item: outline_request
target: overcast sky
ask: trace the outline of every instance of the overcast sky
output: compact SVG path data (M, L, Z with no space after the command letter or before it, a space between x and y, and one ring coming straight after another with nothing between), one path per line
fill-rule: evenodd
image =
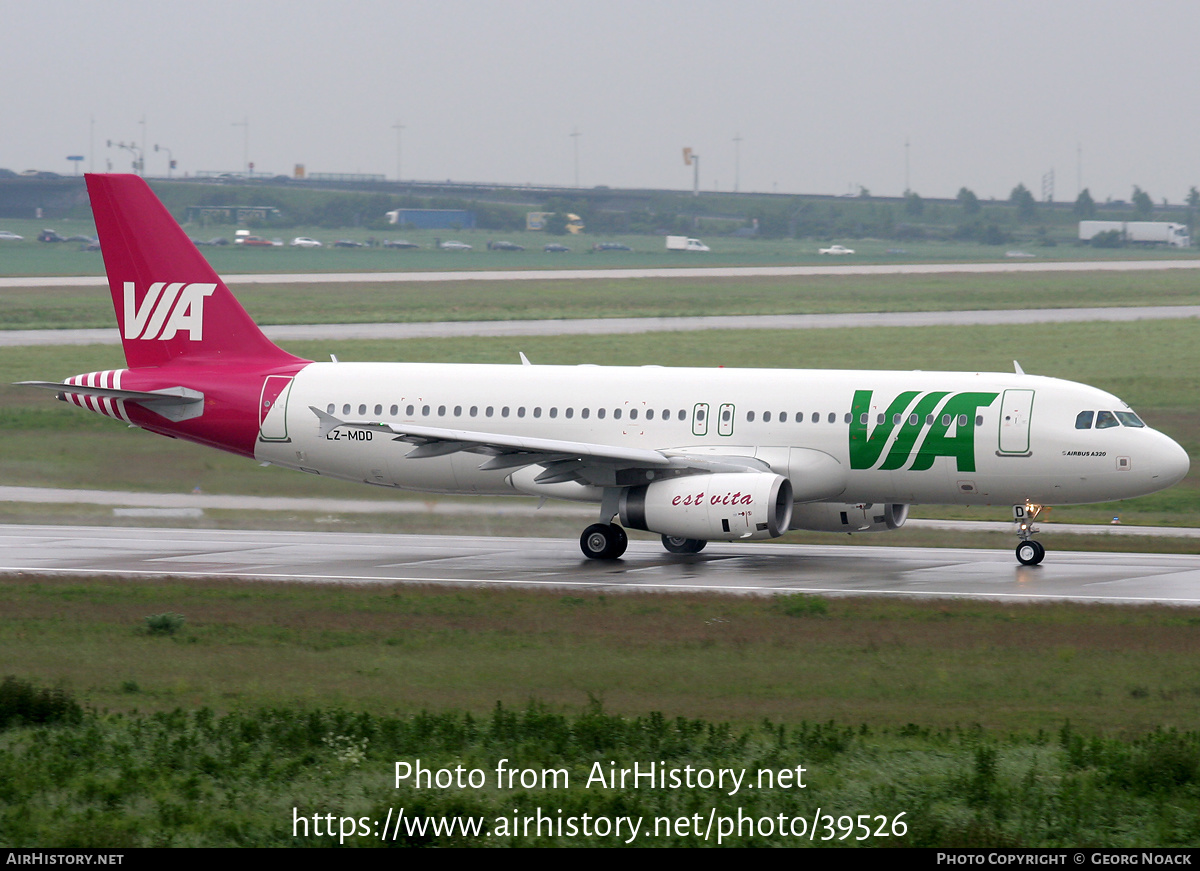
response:
M1177 204L1200 179L1200 3L1195 0L964 0L803 2L799 0L339 0L151 0L24 2L0 0L6 40L0 55L0 167L71 172L70 153L85 156L81 169L128 171L132 156L106 141L146 142L148 175L166 175L168 147L183 173L242 170L247 132L255 172L363 172L397 176L397 123L403 178L572 185L576 144L581 185L691 189L693 171L681 160L684 145L701 154L700 185L705 189L841 194L864 186L877 195L900 195L907 185L926 197L952 197L964 185L983 198L1004 198L1020 182L1041 199L1043 176L1053 169L1055 200L1075 200L1081 180L1096 199L1129 199L1133 185Z

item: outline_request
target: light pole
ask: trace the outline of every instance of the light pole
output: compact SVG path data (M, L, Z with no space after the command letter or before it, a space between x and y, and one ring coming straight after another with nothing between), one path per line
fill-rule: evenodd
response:
M114 146L128 151L134 156L133 167L134 171L140 175L144 175L144 164L143 153L137 144L131 141L130 143L119 142L115 143L111 140L107 140L107 144L110 148Z
M156 153L161 150L166 152L168 156L168 178L171 178L172 171L175 167L175 163L172 152L169 148L158 145L160 144L155 144L154 149Z

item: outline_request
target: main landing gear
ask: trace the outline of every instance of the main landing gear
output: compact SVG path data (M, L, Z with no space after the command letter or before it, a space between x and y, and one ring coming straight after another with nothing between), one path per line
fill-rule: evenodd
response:
M692 539L663 535L661 538L663 546L668 552L676 554L692 554L699 553L704 547L708 543L704 540Z
M611 523L597 523L586 528L580 538L581 550L587 558L599 560L610 560L620 558L627 549L628 535L621 526ZM706 545L708 541L663 535L662 544L667 551L674 554L698 554Z
M1022 565L1031 566L1040 564L1044 559L1046 551L1043 545L1031 537L1037 532L1032 523L1041 512L1043 505L1013 505L1013 512L1014 522L1018 524L1018 535L1021 540L1015 550L1016 557Z
M586 528L581 535L580 543L583 554L590 559L607 560L616 559L623 555L627 548L628 542L628 536L626 532L621 526L611 523L597 523Z

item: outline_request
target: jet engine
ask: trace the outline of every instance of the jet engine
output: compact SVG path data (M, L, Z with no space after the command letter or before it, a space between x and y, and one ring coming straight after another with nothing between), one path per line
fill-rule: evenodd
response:
M774 538L786 532L792 515L793 487L787 478L768 472L734 472L695 475L659 481L625 490L619 499L620 523L629 528L651 531L673 537L698 540L734 540Z
M790 528L826 532L872 532L899 529L907 519L909 506L905 504L869 504L807 503L794 506L791 519Z

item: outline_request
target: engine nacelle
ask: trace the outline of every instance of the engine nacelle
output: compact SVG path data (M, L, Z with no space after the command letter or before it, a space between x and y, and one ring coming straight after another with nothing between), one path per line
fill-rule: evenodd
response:
M862 504L808 503L794 506L790 528L826 532L873 532L899 529L907 519L909 506L905 504Z
M791 518L793 493L791 483L787 478L768 472L739 472L695 475L659 481L643 486L628 488L621 495L619 505L620 520L624 526L675 537L702 540L734 540L774 538L786 532Z

